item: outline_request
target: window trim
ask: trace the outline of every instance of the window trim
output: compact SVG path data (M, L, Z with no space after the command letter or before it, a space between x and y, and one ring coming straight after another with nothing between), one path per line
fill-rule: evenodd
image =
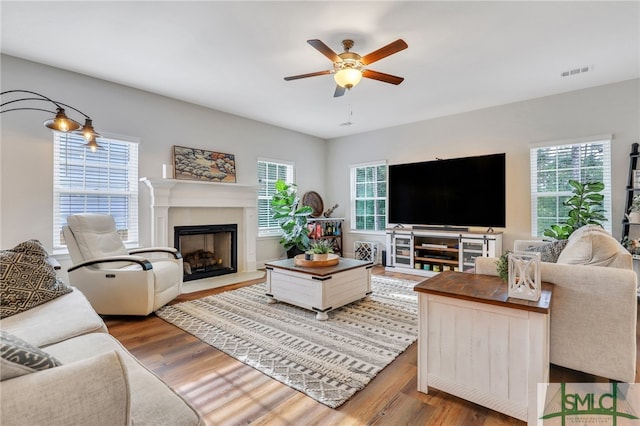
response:
M540 237L537 233L543 233L545 230L538 230L538 221L537 210L538 202L537 179L533 172L537 169L534 159L534 152L537 161L537 150L542 148L553 147L561 147L588 144L602 142L606 143L606 150L603 161L605 162L604 167L605 198L603 204L604 213L607 219L603 224L604 229L611 233L613 224L612 199L613 195L612 186L612 148L613 134L601 134L597 135L559 140L538 142L529 144L530 150L530 199L531 205L530 232L533 237ZM548 192L547 194L560 196L573 194L569 191L567 192ZM606 178L608 173L608 183Z
M356 234L384 235L387 231L384 229L380 230L356 229L357 224L356 215L356 204L355 171L358 168L373 167L384 166L387 170L387 178L388 176L388 160L376 160L378 161L373 161L349 164L350 184L350 232ZM385 222L384 227L386 228L388 224L388 178L386 187L384 200L385 204ZM374 197L374 199L383 199L379 197Z
M126 191L114 191L113 193L117 195L125 195L132 197L131 208L128 225L130 232L129 240L124 241L126 248L134 248L139 246L139 176L140 138L101 131L102 139L109 141L110 140L121 143L126 143L136 147L136 158L132 167L129 163L126 167L129 171L134 170L136 175L133 178L128 180L130 190ZM97 193L93 191L84 189L74 190L69 190L58 188L57 183L60 178L58 172L61 165L59 158L56 154L66 133L53 131L53 150L52 154L53 160L53 180L52 184L53 206L53 254L68 254L68 249L66 245L61 245L59 232L61 232L63 220L60 216L60 206L58 198L58 194L67 193L77 194L84 193ZM105 193L103 190L99 193Z
M290 184L295 183L296 176L295 175L295 164L293 161L262 157L258 157L256 163L256 172L259 173L259 163L262 162L275 164L290 167L291 172L290 175L291 181L286 183ZM258 208L256 216L257 228L258 232L257 237L262 239L271 238L279 238L282 234L281 229L278 227L260 228L260 213ZM262 182L258 174L258 183L261 187L267 183ZM256 202L257 206L261 198L258 191Z

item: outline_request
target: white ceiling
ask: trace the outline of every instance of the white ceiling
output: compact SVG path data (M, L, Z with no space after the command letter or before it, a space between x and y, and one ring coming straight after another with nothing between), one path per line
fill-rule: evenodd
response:
M584 1L555 2L413 1L342 2L200 1L20 2L1 0L1 52L257 120L327 139L487 107L640 77L640 2ZM335 84L331 75L286 82L284 76L331 69L331 62L305 42L318 37L339 54L343 38L355 40L353 51L364 55L401 37L410 47L371 65L370 69L405 77L399 87L366 78L343 98L332 98ZM560 72L584 66L594 66L588 73L562 78ZM340 125L349 119L349 103L353 112L350 126Z

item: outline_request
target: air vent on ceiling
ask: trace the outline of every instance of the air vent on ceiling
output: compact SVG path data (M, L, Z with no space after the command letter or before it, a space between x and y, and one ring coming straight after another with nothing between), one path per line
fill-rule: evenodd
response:
M580 74L588 72L593 70L593 66L582 66L584 67L580 67L565 71L564 70L561 74L562 77L566 77Z

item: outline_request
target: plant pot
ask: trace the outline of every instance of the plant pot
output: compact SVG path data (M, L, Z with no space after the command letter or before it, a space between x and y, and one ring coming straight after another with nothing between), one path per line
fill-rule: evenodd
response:
M329 255L326 253L322 253L324 254L314 254L312 259L316 261L327 260Z
M297 255L302 254L304 254L304 251L300 250L297 246L294 246L287 250L287 257L289 258L293 258Z
M627 216L630 223L640 223L640 212L630 212Z

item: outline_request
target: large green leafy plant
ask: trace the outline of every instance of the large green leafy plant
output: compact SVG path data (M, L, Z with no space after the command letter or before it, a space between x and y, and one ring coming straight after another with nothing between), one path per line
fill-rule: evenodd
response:
M275 193L272 198L271 205L273 214L273 218L279 225L282 232L282 236L280 242L284 247L287 252L296 247L301 253L308 249L309 245L309 230L307 226L307 221L308 217L314 210L309 206L300 206L300 199L297 192L297 186L294 184L288 184L281 180L275 181Z
M573 195L563 203L569 210L567 219L565 223L553 225L544 231L544 236L551 237L557 239L566 239L577 229L585 225L593 224L602 226L602 222L606 221L603 206L604 195L599 193L605 188L604 183L600 182L591 182L581 183L575 180L569 180L568 183L572 188Z

